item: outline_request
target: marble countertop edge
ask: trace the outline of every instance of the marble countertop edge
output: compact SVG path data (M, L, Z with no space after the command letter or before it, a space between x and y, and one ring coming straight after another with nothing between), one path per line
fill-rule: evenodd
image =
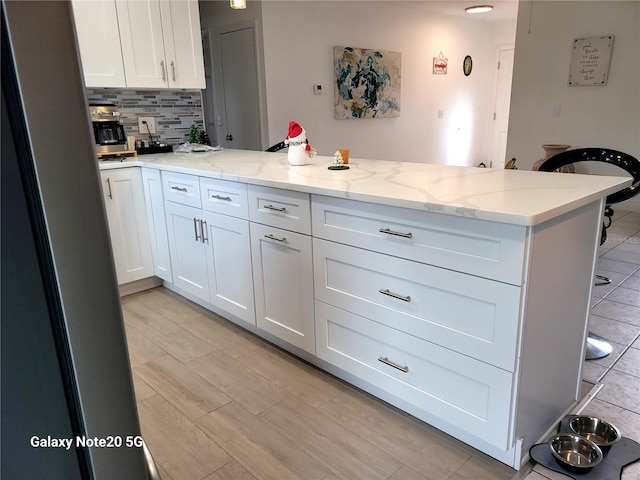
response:
M349 170L332 171L327 169L331 162L331 157L314 157L307 166L290 166L285 153L272 153L237 150L225 150L217 152L187 154L183 153L156 154L97 162L100 170L140 166L211 178L335 197L425 211L525 226L537 225L625 188L632 180L627 177L618 177L462 167L420 163L357 159L352 159Z

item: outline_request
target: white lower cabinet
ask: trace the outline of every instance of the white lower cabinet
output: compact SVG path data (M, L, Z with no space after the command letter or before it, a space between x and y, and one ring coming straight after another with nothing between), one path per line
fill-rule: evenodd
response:
M530 447L578 403L596 243L590 239L596 226L601 224L602 201L596 201L539 225L523 227L342 199L338 199L163 170L161 193L156 172L144 172L148 208L146 213L142 185L138 168L101 171L119 282L123 282L154 274L149 252L160 249L162 215L156 207L164 198L166 230L174 289L233 319L242 319L248 329L282 346L487 454L519 470ZM155 247L149 247L148 231L155 232Z
M160 171L156 169L146 168L141 168L142 179L143 183L146 204L148 225L151 243L151 248L153 261L154 275L168 282L172 282L171 260L167 233L164 202Z
M257 326L283 340L310 353L315 354L315 333L313 295L312 250L312 241L310 236L252 222L250 228Z
M203 211L202 216L205 233L205 244L209 283L210 303L252 325L256 325L252 274L250 236L249 233L249 222L243 219L215 213Z
M207 233L202 223L202 213L200 208L165 201L166 224L171 256L171 263L173 275L173 285L207 302L210 300L209 289L209 281L207 267L207 245L203 241Z
M317 335L316 356L393 395L416 407L430 417L442 420L501 449L506 449L509 429L510 409L504 407L510 403L513 374L432 343L316 300L316 321Z
M139 168L125 168L101 171L101 176L104 198L118 283L120 285L153 276L153 265L147 218L141 173Z

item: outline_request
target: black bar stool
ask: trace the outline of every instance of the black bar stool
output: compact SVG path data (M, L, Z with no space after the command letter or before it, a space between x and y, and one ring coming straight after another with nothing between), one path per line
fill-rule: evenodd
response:
M569 164L587 161L602 162L617 166L631 175L633 179L632 184L628 187L612 194L607 197L604 215L607 220L603 222L603 226L600 244L604 244L607 237L606 229L611 225L611 219L614 213L611 204L621 202L629 199L640 193L640 161L631 155L616 150L601 148L586 148L565 151L549 158L539 167L539 171L551 172ZM606 339L589 332L587 342L585 359L589 360L602 358L611 353L612 347ZM600 275L596 275L596 285L611 283L610 279Z

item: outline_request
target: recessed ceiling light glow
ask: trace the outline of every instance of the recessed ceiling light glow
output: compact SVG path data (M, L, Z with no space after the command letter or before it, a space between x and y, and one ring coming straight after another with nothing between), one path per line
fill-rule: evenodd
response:
M493 10L493 6L491 5L479 5L475 6L467 7L465 10L466 13L484 13L489 12Z

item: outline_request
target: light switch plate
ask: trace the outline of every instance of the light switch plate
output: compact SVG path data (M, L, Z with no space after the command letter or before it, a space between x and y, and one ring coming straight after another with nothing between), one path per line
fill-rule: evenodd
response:
M139 129L140 134L143 135L151 133L151 134L156 133L155 118L153 117L138 117L138 121ZM147 125L143 125L143 121L147 121ZM148 125L148 130L146 129Z

